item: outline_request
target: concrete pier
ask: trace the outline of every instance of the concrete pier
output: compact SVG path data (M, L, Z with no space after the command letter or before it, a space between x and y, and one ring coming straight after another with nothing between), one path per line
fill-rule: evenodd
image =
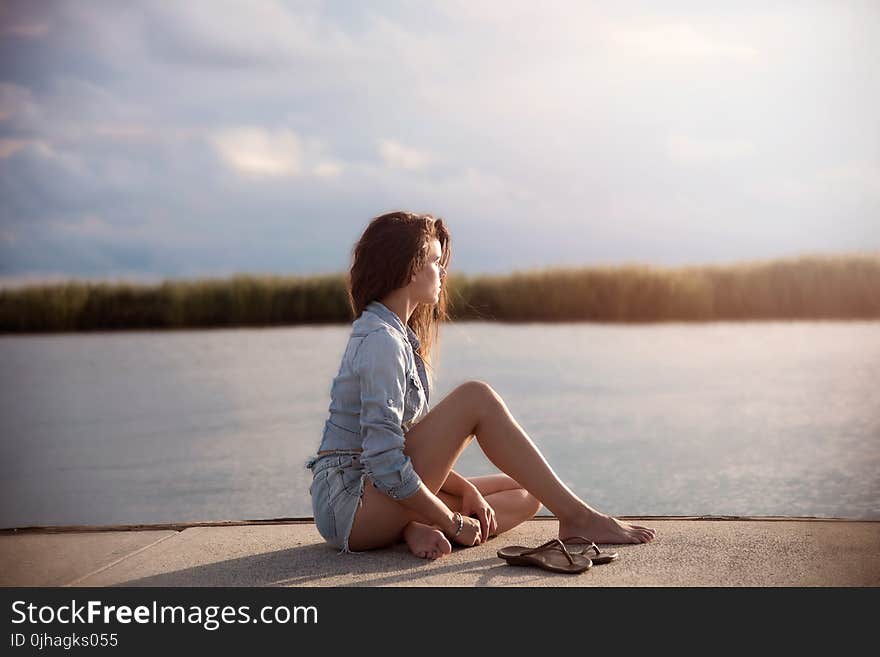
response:
M595 567L579 575L556 574L533 567L512 567L495 555L499 548L509 545L536 546L556 536L558 524L554 518L539 517L474 548L455 548L451 555L432 562L411 556L405 545L345 556L324 543L310 520L238 521L149 526L5 529L0 532L0 585L45 587L112 586L156 587L209 586L324 587L330 586L527 587L609 586L614 587L738 587L799 586L874 587L880 585L880 522L805 518L626 518L659 531L655 542L641 545L602 546L620 553L618 561Z

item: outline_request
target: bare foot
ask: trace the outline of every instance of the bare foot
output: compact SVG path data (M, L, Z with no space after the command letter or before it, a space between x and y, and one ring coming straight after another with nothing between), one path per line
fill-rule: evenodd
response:
M425 524L412 521L404 529L403 536L412 554L421 558L434 559L450 554L452 550L451 544L441 531Z
M655 530L641 526L628 524L601 513L590 511L589 516L576 519L564 521L560 519L558 535L560 539L576 536L586 537L596 543L614 544L633 543L645 543L653 540L656 534Z

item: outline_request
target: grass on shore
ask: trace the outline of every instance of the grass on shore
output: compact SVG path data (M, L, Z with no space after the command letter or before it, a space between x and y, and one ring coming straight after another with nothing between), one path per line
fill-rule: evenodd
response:
M880 254L836 256L810 255L790 259L733 264L666 268L641 265L546 269L495 276L451 274L447 281L451 304L450 313L453 320L634 322L793 319L880 319ZM353 321L347 304L344 274L302 277L239 275L226 279L168 281L155 285L71 282L0 290L0 333L291 325L309 323L347 323Z

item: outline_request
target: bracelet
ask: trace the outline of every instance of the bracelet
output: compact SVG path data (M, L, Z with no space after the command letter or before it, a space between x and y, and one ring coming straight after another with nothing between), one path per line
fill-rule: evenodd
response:
M458 526L455 533L450 537L454 539L457 535L458 536L461 531L463 527L463 518L461 512L456 512Z

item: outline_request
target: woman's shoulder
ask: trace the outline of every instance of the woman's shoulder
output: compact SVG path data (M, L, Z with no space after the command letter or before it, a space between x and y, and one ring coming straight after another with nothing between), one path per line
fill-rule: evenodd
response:
M361 337L361 344L368 348L375 349L381 349L385 348L393 350L397 350L403 347L403 341L396 330L388 326L380 325L357 333L357 337ZM355 338L355 331L351 334Z
M351 338L365 338L369 337L371 342L385 342L389 343L393 340L399 342L403 341L397 329L386 322L374 313L364 311L352 324Z
M356 370L358 364L374 365L380 363L390 364L397 362L405 366L408 360L404 342L393 328L385 325L380 325L360 332L352 331L352 339L356 338L360 340L352 357Z

